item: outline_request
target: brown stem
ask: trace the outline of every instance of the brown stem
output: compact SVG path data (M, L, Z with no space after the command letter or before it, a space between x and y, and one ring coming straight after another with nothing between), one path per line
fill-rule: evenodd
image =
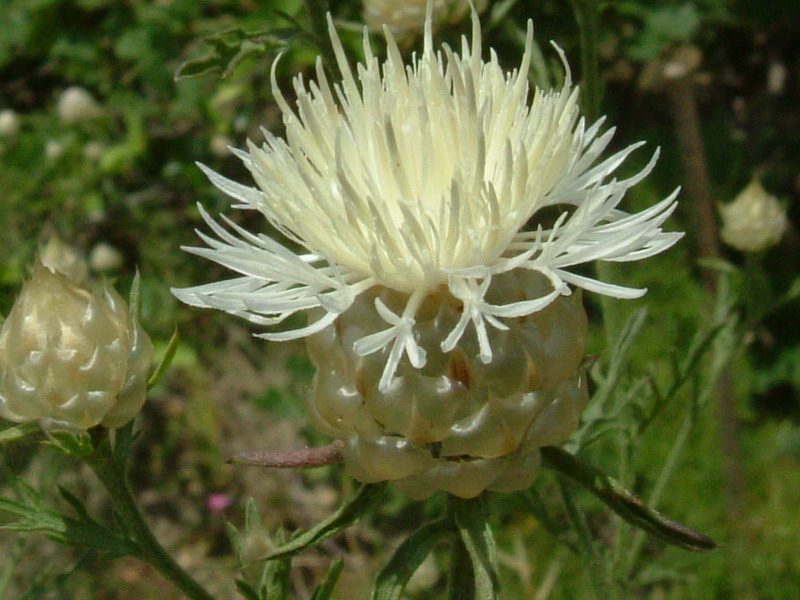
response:
M266 450L238 453L226 461L230 464L269 467L274 468L316 468L342 462L343 458L339 450L344 446L340 440L326 446L287 451L270 451Z
M685 173L685 185L694 217L695 236L699 257L718 257L720 253L713 203L710 188L691 69L682 76L668 81L668 91L673 113L675 132ZM728 511L736 522L741 515L743 494L745 485L742 469L742 452L740 442L740 424L736 413L730 371L726 369L722 374L717 389L719 404L719 417L726 484ZM703 279L706 289L713 294L717 287L717 274L706 268L703 272Z
M701 258L720 256L713 202L711 196L703 144L699 124L699 117L692 79L691 74L667 82L674 120L675 132L685 173L685 185L692 209L698 254ZM713 293L716 288L716 276L711 270L704 270L703 278L706 288Z

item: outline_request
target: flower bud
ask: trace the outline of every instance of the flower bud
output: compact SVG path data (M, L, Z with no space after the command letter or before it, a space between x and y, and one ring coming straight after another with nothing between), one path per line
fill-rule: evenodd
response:
M579 416L588 399L581 367L587 324L579 293L558 299L541 311L506 322L508 329L487 330L494 356L487 365L481 360L477 335L465 335L451 352L442 352L441 342L460 317L461 304L444 289L427 299L417 316L418 343L427 353L427 363L419 370L403 359L387 393L378 388L387 350L362 357L355 354L352 341L386 327L374 307L375 294L364 294L328 328L308 338L309 353L318 370L307 406L313 424L323 432L346 441L342 451L348 471L361 482L392 480L411 498L423 498L440 489L461 497L473 497L485 490L514 491L530 486L539 469L539 447L563 443L577 426ZM544 276L534 272L505 273L493 279L491 304L514 298L536 297L550 286ZM399 301L390 290L378 288L377 295L388 307Z
M130 314L127 305L117 292L108 286L99 294L92 293L74 283L61 273L49 269L37 261L33 278L25 284L0 332L0 417L17 422L38 421L44 428L85 430L99 424L113 428L123 426L139 411L145 399L147 376L153 353L152 343L145 332Z
M721 238L727 244L736 249L747 252L755 252L776 244L782 237L788 225L786 213L776 198L767 192L756 177L750 183L731 203L720 207L722 222Z
M20 126L19 119L15 111L8 109L0 111L0 137L13 137L18 133Z
M94 119L102 116L103 112L102 108L91 95L88 91L83 88L76 86L72 86L63 91L58 101L57 107L57 111L61 119L66 123L75 123Z
M42 265L53 271L63 274L75 284L82 285L88 280L89 276L88 266L81 255L77 250L66 243L56 235L51 235L46 244L41 249L39 259Z
M364 19L370 30L380 33L384 25L388 26L393 35L400 41L405 42L422 33L426 15L428 0L408 0L401 2L394 0L364 0ZM466 16L470 8L469 0L432 0L432 22L434 27L447 23L456 23ZM486 9L489 0L478 0L474 4L476 9L479 13Z

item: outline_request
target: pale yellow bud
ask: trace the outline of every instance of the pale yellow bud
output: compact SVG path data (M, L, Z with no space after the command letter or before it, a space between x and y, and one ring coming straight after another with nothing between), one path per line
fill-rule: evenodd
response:
M59 98L57 106L57 111L61 119L66 123L75 123L94 119L100 117L103 113L103 109L96 101L86 89L76 86L65 89Z
M383 25L387 25L393 35L401 42L409 41L423 32L428 0L364 0L364 19L369 29L377 33L383 32ZM468 0L432 0L432 23L434 27L447 23L455 23L461 20L468 14L470 7ZM478 0L473 3L479 13L486 9L489 0Z
M8 109L0 111L0 137L13 137L18 133L20 126L19 119L15 111Z
M145 398L147 375L153 353L152 343L146 333L131 316L124 300L108 285L100 294L92 293L74 283L59 272L52 271L37 261L33 278L25 284L0 332L0 417L17 422L38 421L44 428L84 430L99 424L113 428L123 426L140 410Z
M730 203L720 207L722 222L721 236L723 241L734 248L747 252L755 252L776 244L782 237L788 225L786 214L778 200L764 189L758 178L754 178L748 186Z

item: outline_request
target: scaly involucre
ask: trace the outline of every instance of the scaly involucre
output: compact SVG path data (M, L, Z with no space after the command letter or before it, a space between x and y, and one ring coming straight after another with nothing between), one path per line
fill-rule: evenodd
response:
M298 254L266 235L249 233L223 216L227 230L199 209L216 238L200 233L208 248L186 248L241 274L234 279L173 291L187 304L220 309L262 325L273 325L300 311L321 307L324 315L303 328L261 335L270 340L301 338L323 330L368 289L380 285L408 295L405 309L396 314L376 299L376 307L388 328L354 342L355 351L363 356L390 346L380 388L386 390L403 355L419 368L427 358L415 338L415 315L425 296L445 286L464 306L461 320L441 343L443 352L451 350L469 327L475 329L484 363L493 359L485 328L505 328L504 320L540 311L572 286L619 298L638 298L645 290L625 288L573 273L568 268L595 260L626 262L653 256L674 244L683 234L663 232L661 226L674 209L677 192L639 214L628 214L617 207L629 188L649 174L658 155L637 175L619 181L611 175L640 144L635 144L598 163L598 158L612 139L613 129L601 133L602 119L589 127L579 115L578 94L568 71L561 91L535 90L530 101L528 74L533 48L533 27L529 22L525 52L519 70L504 73L494 52L483 61L479 19L473 14L472 40L463 39L460 55L447 47L434 51L430 21L426 25L423 53L406 65L387 28L387 59L376 58L364 33L365 62L352 70L330 18L329 30L342 80L331 86L318 59L315 82L295 77L296 108L290 107L278 88L273 65L272 86L286 126L286 140L264 131L266 143L259 147L248 141L248 151L233 150L253 175L257 188L236 183L200 165L213 184L236 201L235 208L259 210L281 234L309 252ZM553 286L544 296L491 304L485 299L494 276L514 269L526 269L542 273ZM550 206L561 216L548 226L537 224L537 213Z

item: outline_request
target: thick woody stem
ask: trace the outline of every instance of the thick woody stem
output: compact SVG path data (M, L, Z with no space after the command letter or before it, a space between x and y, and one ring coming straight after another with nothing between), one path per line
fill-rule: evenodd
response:
M339 450L344 446L340 440L326 446L287 451L271 451L265 450L239 453L228 459L227 463L237 465L258 466L276 468L316 468L342 462L343 458Z

